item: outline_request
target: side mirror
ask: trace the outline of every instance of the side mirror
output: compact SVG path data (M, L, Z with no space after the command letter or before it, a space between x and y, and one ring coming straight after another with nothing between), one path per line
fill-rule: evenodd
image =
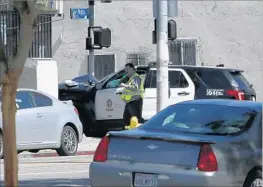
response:
M101 83L96 83L95 88L98 90L102 89L102 85L104 84Z

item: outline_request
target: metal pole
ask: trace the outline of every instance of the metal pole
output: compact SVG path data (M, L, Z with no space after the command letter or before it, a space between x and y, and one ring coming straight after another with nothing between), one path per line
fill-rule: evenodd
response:
M168 22L168 11L167 0L158 0L157 3L157 56L157 112L158 112L166 107L168 103L168 96L169 92L168 83L168 65L169 61L168 40L167 26Z
M94 49L90 49L89 51L88 66L88 73L94 76L94 60L95 62L94 53ZM94 7L95 3L94 0L89 0L89 9L90 13L89 22L89 26L91 27L95 26L94 25L95 10ZM93 36L94 35L91 36L94 40Z

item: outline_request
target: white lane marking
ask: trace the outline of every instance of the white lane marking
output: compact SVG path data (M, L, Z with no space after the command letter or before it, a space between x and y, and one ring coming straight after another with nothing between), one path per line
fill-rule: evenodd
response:
M35 173L18 174L18 176L28 176L39 175L43 175L58 174L67 174L82 173L87 173L88 175L89 171L90 170L83 170L81 171L77 171L71 172L73 171L69 172L49 172ZM2 175L1 173L0 177L4 177L3 173Z

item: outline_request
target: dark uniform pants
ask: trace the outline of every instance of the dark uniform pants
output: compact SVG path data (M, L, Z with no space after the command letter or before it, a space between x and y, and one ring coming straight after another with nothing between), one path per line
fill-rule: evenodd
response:
M137 117L137 118L139 122L139 123L143 123L142 115L143 99L138 99L140 100L135 100L130 102L125 105L125 107L123 115L124 125L126 126L130 125L130 121L133 116Z

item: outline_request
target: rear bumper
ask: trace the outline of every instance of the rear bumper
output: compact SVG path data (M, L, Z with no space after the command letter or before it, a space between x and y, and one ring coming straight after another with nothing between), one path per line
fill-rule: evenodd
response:
M99 121L101 120L96 121L96 128L93 128L97 131L107 132L110 131L118 131L123 130L125 129L125 125L123 124L123 120L119 119L121 120L103 120Z
M119 186L124 187L133 186L134 174L135 172L142 173L146 173L157 174L157 182L158 186L167 186L180 187L184 186L186 187L201 186L205 187L218 186L235 186L229 178L226 173L222 172L201 172L193 168L187 168L178 166L164 165L137 163L125 162L127 161L120 162L109 161L104 163L99 163L95 162L91 163L89 177L90 175L91 185L93 187L105 186L110 187L111 186L117 187Z

